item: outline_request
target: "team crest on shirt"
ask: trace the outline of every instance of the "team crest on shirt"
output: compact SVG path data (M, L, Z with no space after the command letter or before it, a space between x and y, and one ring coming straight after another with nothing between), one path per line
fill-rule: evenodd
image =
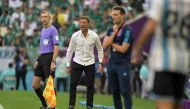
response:
M59 37L57 36L54 37L56 38L54 39L59 40Z

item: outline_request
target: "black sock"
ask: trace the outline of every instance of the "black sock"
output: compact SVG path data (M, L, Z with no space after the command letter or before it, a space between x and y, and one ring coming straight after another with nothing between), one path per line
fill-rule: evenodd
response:
M57 95L56 87L55 89L54 87L55 95Z
M34 90L36 91L35 92L39 98L41 102L44 107L48 107L47 106L45 99L44 99L42 90L39 88Z

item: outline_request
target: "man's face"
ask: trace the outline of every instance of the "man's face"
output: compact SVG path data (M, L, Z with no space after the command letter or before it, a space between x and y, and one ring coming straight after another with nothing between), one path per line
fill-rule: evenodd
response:
M121 15L120 10L112 10L112 16L114 25L115 24L119 24L123 21L121 20L124 20L124 16L125 18L124 14L122 14Z
M80 21L79 22L81 31L87 31L88 29L89 23L87 19L80 19Z
M41 21L45 27L46 26L49 24L50 20L50 16L48 12L43 12L45 13L41 13L41 18L40 16L41 19Z

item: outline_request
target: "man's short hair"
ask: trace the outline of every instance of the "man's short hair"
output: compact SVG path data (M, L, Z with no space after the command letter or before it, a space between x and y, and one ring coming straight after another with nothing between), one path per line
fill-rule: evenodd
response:
M51 19L49 11L45 10L44 10L42 11L41 11L40 15L43 13L48 13L48 14Z
M40 14L45 13L50 13L48 11L44 10L40 12L42 13Z
M86 19L88 22L89 24L90 21L88 17L89 16L81 16L80 19Z
M126 14L125 9L123 7L119 6L116 6L111 9L113 10L119 10L121 14Z

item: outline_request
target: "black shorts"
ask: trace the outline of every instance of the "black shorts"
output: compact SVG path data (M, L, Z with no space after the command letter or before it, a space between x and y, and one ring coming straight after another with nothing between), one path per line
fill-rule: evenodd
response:
M162 99L176 101L180 101L184 96L184 88L186 80L186 76L178 73L164 72L156 72L155 75L154 86L153 90L156 95L157 99Z
M51 73L54 78L55 73L54 72L52 73L50 72L51 62L52 61L53 53L45 53L47 54L42 54L39 56L37 62L38 60L38 63L35 69L34 68L35 74L34 75L42 78L46 78L49 77L50 73Z

